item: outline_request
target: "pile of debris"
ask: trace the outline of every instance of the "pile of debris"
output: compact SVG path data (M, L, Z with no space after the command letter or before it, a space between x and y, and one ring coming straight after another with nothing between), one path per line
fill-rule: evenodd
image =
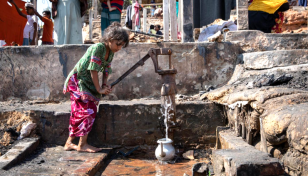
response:
M282 28L283 33L298 33L307 32L308 28L307 25L307 21L308 11L303 7L296 7L298 8L292 7L294 8L289 10L285 12L284 13L284 18Z
M32 122L31 118L26 114L28 113L14 112L4 112L0 114L0 156L6 153L14 144L18 139L21 139L30 135L31 136L36 136L35 132L36 124Z
M200 99L206 99L225 106L229 124L227 125L234 129L237 135L246 140L248 144L257 146L255 148L261 148L262 151L266 151L271 155L280 159L284 164L286 172L291 175L308 175L308 129L308 117L307 113L308 105L308 76L307 67L308 59L306 56L307 50L292 50L287 51L272 51L249 53L245 53L238 57L237 64L232 77L228 84L224 86L209 92L202 95Z
M155 43L162 42L163 40L163 38L159 38L150 36L149 35L134 33L135 32L130 32L129 38L130 42L140 42L151 43Z

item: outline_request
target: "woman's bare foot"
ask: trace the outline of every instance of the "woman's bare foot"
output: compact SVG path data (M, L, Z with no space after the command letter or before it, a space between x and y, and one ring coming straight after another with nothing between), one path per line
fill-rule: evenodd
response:
M88 144L84 144L83 146L78 146L77 149L78 152L86 152L93 153L103 150L101 148L97 148L92 146Z
M64 150L68 151L73 150L77 150L78 146L72 143L69 143L67 142L64 147Z
M108 9L110 10L108 11L113 11L117 9L116 7L112 7Z

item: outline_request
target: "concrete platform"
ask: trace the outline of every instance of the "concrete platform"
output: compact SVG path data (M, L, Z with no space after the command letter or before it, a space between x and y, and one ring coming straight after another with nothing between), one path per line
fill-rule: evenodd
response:
M278 175L279 176L285 173L281 164L277 158L273 158L269 157L267 153L262 152L256 149L252 146L243 141L242 138L235 136L235 132L231 130L228 130L219 132L219 138L221 143L222 149L219 149L213 152L213 158L212 158L214 170L215 175L238 176L246 175L253 176L274 176Z
M24 161L4 172L1 171L1 175L5 176L12 175L36 175L43 176L66 175L94 175L103 165L105 161L109 155L112 149L105 149L98 153L80 153L76 151L64 151L62 146L48 145L40 146L32 154L26 157Z

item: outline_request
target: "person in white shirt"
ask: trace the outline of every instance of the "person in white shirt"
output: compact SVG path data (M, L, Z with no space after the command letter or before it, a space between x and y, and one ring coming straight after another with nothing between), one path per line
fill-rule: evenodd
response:
M36 15L34 15L34 5L31 3L26 3L25 6L26 10L28 15L22 13L18 7L15 3L14 0L9 0L10 3L14 5L19 15L27 19L27 22L24 29L23 36L23 46L29 45L35 45L36 36L37 32L38 24L37 26L38 20L38 19Z

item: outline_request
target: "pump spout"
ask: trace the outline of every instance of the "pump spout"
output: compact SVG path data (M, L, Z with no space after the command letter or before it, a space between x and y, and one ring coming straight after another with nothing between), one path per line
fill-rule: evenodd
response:
M165 157L166 155L165 151L164 153L163 150L163 142L161 142L161 150L160 157Z

